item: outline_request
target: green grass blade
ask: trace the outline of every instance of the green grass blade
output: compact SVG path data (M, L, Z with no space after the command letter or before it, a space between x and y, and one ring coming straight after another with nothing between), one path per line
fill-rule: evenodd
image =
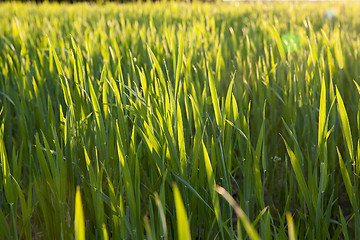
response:
M215 82L213 77L212 74L212 73L208 66L207 69L208 75L208 79L210 90L211 95L212 103L214 109L216 122L219 128L222 129L222 124L223 126L222 120L221 113L220 109L218 96L217 94Z
M341 173L346 190L351 204L354 209L356 209L356 201L355 197L356 197L353 191L353 189L349 174L349 173L344 163L340 151L339 153L339 149L337 147L338 159L339 157L339 162Z
M233 208L238 217L239 218L240 218L242 224L243 224L246 231L250 238L250 239L255 240L259 240L260 238L255 229L252 225L245 213L240 207L229 193L223 188L219 186L217 186L216 189L217 192L224 197Z
M339 207L340 218L341 222L342 230L344 237L345 240L349 240L349 236L347 226L347 224L344 217L340 206Z
M295 155L293 151L290 148L284 138L283 140L286 146L286 149L290 158L295 174L296 179L302 195L303 196L310 211L310 213L313 207L314 207L312 202L310 192L307 186L301 167L299 160Z
M341 123L341 127L343 134L344 138L346 141L347 147L351 160L353 161L355 160L353 156L353 141L350 126L348 116L346 112L345 106L337 87L336 88L336 94L338 111Z
M204 155L205 166L207 178L208 181L210 194L212 201L214 209L215 216L219 226L220 234L221 232L221 237L224 238L222 217L220 210L219 201L218 197L216 193L216 185L215 178L210 160L207 150L204 143L202 142L203 151Z
M177 225L178 239L181 240L189 240L191 239L190 230L188 219L184 205L183 201L182 200L180 192L176 184L173 184L173 188L175 204L176 212Z

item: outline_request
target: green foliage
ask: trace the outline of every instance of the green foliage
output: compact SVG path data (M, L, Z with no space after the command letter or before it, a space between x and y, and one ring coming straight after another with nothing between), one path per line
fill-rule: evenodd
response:
M329 19L322 16L331 4L318 4L315 10L312 5L296 3L270 4L221 3L213 4L158 3L106 4L101 5L77 4L71 5L2 3L0 7L0 200L0 239L144 239L360 239L359 191L360 183L360 130L359 73L360 45L358 38L360 4L343 5L336 17Z

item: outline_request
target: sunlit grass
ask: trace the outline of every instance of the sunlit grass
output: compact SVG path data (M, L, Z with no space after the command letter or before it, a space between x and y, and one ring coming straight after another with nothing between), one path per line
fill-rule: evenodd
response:
M281 239L360 239L359 189L360 163L359 40L359 4L336 6L329 4L262 4L224 3L220 4L150 3L117 5L71 4L8 4L0 4L0 132L1 187L0 198L0 239ZM326 10L338 8L337 14L330 18Z

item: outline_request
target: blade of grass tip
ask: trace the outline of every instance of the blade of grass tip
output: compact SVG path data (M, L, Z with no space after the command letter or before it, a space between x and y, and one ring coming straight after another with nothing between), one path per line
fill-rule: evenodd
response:
M148 202L149 202L148 206L149 216L151 221L150 222L149 230L147 234L152 236L152 239L156 239L159 238L155 235L159 235L156 233L159 233L159 228L157 227L158 223L158 219L155 220L154 210L152 200L150 196ZM145 216L144 219L146 216L145 214Z
M287 151L291 161L295 174L296 179L301 192L305 200L307 205L310 212L310 213L314 212L312 210L314 206L311 200L311 198L309 190L306 184L306 182L303 173L301 169L301 166L298 159L288 145L285 139L282 137L284 142L286 146Z
M216 72L218 77L217 80L220 81L221 77L221 72L222 54L221 43L218 48L216 59Z
M308 43L310 51L310 55L314 65L315 67L317 62L318 61L317 48L316 42L312 41L311 42L309 38L307 38Z
M264 208L263 208L261 212L260 212L256 218L252 223L252 227L253 226L255 227L256 225L260 220L266 212L268 210L268 206Z
M320 145L324 138L324 133L328 132L327 131L327 129L325 129L326 116L326 89L325 80L323 77L322 82L321 90L320 101L319 118L318 137L318 146L320 149Z
M228 89L225 102L225 109L223 111L224 116L224 120L226 120L226 118L230 117L231 111L231 102L232 90L234 82L235 77L235 73L233 73L233 76L228 88Z
M338 147L337 150L339 161L340 168L344 184L349 198L351 204L354 209L355 209L356 200L354 195L352 186L349 174L347 169L344 163L340 152L339 151Z
M107 231L105 224L104 223L102 227L103 229L103 240L108 240L109 239Z
M13 228L13 235L14 233L13 239L17 240L18 238L18 231L16 221L14 210L14 206L13 205L15 204L11 203L9 204L10 206L10 211L12 220Z
M85 240L85 225L84 216L81 198L80 192L80 188L78 185L77 187L75 199L75 225L74 223L75 229L75 239L78 240Z
M290 212L288 212L286 213L286 217L288 224L288 232L289 240L294 240L298 239L296 237L294 225L293 218Z
M349 240L348 230L347 228L347 224L344 217L340 206L339 205L339 210L341 222L342 230L344 237L345 240Z
M360 87L356 81L354 79L353 81L356 86L358 92L360 95Z
M233 124L233 123L227 120L225 120L228 124L236 129L245 139L246 140L248 140L244 132Z
M21 188L17 181L13 178L12 178L17 188L18 194L20 201L22 212L23 221L29 221L31 216L31 210L26 203L25 198L25 197Z
M213 212L213 210L208 204L200 195L191 185L182 178L176 174L177 173L171 171L171 172L175 177L175 178L183 184L184 184L186 188L192 192L204 205L205 203L205 205L209 210Z
M87 152L85 145L84 148L84 153L86 165L90 181L90 184L95 187L96 185L96 176L93 168L91 164L90 159Z
M353 154L353 143L350 126L348 116L342 99L337 87L336 88L336 94L338 110L340 118L341 123L341 127L343 134L344 137L346 141L347 146L351 160L354 161Z
M215 114L216 122L220 130L222 129L222 120L219 103L218 97L217 93L214 79L211 72L209 68L209 66L207 66L208 76L210 91Z
M355 171L358 176L360 173L360 139L358 139L357 146L357 154L355 166ZM358 130L360 133L360 101L359 101L357 117L357 122ZM360 96L360 86L355 82L357 81L353 80L354 84L355 84L359 94Z
M283 62L284 64L286 60L286 55L282 44L280 36L274 25L271 24L271 27L267 27L272 37L275 38L276 43L278 48L281 59ZM267 26L265 22L264 24L266 26Z
M254 227L253 227L245 213L241 208L236 202L232 196L223 188L221 186L217 185L216 187L216 191L225 198L225 199L233 208L238 218L240 218L240 220L244 226L245 229L251 240L259 240L260 238Z
M182 200L180 192L176 184L173 184L174 197L176 210L177 227L178 235L178 239L181 240L190 240L191 238L190 231L187 214Z
M296 156L297 156L301 166L304 166L304 157L301 150L298 140L297 136L296 135L295 130L291 130L289 126L288 126L283 118L282 119L283 123L285 127L285 128L289 134L294 143L294 151Z

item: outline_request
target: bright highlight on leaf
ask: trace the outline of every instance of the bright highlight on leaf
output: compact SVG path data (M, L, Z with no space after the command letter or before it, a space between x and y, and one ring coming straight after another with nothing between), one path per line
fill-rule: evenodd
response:
M78 240L85 240L85 225L84 216L81 198L80 191L80 187L78 186L76 190L75 203L75 239Z
M295 240L297 239L295 234L295 230L293 218L290 212L287 212L286 215L286 217L288 225L288 232L289 240Z
M190 232L188 219L184 205L181 196L180 192L176 184L173 184L173 189L175 202L176 212L177 229L178 235L178 239L185 240L190 240L191 238Z

